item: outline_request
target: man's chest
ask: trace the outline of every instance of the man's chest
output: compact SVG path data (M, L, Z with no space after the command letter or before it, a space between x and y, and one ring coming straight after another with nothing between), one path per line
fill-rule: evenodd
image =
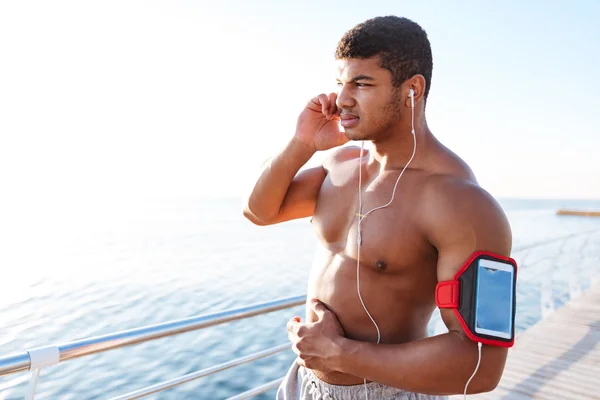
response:
M417 182L410 176L403 186L398 185L393 201L390 204L395 180L385 178L370 186L364 187L359 201L358 182L351 179L343 180L327 178L321 188L312 222L314 228L323 245L334 253L342 253L346 256L354 259L358 259L358 246L359 228L361 241L360 258L362 263L378 269L396 266L396 269L422 262L424 256L434 251L426 239L420 224L420 210L417 195L409 190Z

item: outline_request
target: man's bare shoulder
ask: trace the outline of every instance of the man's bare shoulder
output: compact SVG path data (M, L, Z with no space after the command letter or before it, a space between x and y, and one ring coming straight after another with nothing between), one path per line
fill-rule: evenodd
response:
M485 237L503 238L509 248L512 240L510 224L501 206L491 194L467 176L439 174L428 179L422 195L421 208L422 219L428 236L433 244L463 239L467 236L472 235L472 241L477 242L481 245L487 241Z
M357 146L344 146L335 150L324 160L323 165L325 170L329 171L342 164L345 162L358 159L360 156L361 148ZM363 155L366 156L368 152L365 148Z
M452 209L458 209L467 204L476 204L482 206L495 208L500 206L490 193L483 188L475 181L465 176L450 174L432 174L426 181L423 195L426 202L437 207L449 207Z
M447 176L451 176L464 179L471 182L477 182L475 175L469 165L458 155L446 147L440 144L440 148L435 157L435 166L432 171L433 175Z

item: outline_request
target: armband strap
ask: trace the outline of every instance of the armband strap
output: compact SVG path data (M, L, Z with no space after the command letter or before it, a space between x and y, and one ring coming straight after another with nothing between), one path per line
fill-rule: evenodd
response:
M515 260L509 257L482 251L478 251L473 253L457 272L454 276L444 281L438 282L435 288L435 299L438 309L451 309L469 339L487 345L509 348L513 346L515 337L516 289L517 265ZM492 262L504 264L507 271L512 270L511 311L510 332L496 332L478 328L477 311L477 291L479 270L486 267L483 262L487 263Z
M460 282L457 280L447 281L439 282L436 287L435 296L436 303L439 308L458 308L460 301Z

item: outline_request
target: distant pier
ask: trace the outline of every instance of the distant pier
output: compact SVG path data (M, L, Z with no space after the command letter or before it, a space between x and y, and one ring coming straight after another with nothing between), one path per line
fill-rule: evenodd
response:
M600 217L600 211L591 211L575 210L563 209L559 209L557 212L558 215L580 216L595 217Z

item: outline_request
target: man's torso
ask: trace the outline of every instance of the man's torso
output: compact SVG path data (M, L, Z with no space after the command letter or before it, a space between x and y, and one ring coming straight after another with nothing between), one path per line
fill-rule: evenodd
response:
M435 306L434 292L437 281L436 273L437 251L428 241L423 222L430 190L426 190L439 178L428 169L412 169L408 168L400 178L393 201L389 206L369 213L361 222L362 244L360 250L360 292L366 307L378 326L381 334L380 343L403 343L426 337L428 323ZM329 166L327 176L321 187L312 221L319 243L309 282L308 295L319 299L336 314L348 339L377 342L377 331L362 305L357 292L357 263L358 253L357 236L359 203L358 196L358 157L349 149ZM401 170L381 171L377 163L367 166L367 156L362 161L362 214L388 203ZM314 371L320 379L333 384L345 385L363 383L361 378L335 373L324 373ZM311 310L307 310L307 322L316 319ZM447 170L457 170L450 162Z

